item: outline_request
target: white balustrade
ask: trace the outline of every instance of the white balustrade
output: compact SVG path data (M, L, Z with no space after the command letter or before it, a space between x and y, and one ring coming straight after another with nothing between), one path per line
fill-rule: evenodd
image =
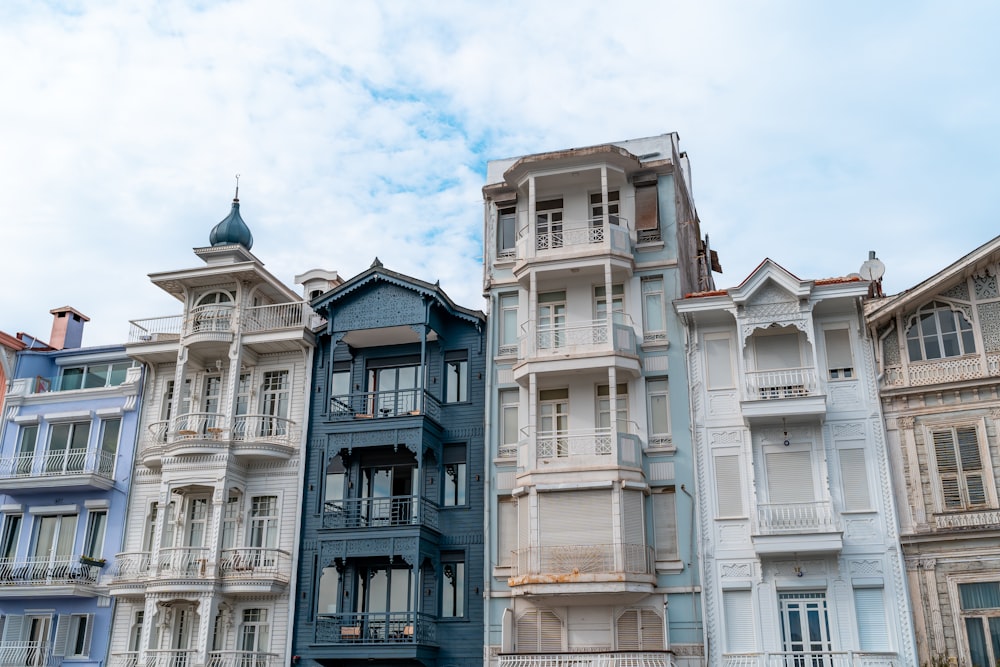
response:
M51 664L51 647L47 641L5 641L0 644L0 665L4 666L47 667Z
M899 667L900 663L897 654L853 651L804 651L800 652L774 652L731 654L722 654L722 667L782 667L797 666L822 667Z
M784 399L816 395L818 386L816 369L812 368L796 368L792 369L757 371L750 371L746 372L747 395L750 400Z
M839 525L830 501L817 501L816 502L783 504L764 504L758 505L758 527L761 535L768 535L790 533L817 533L834 532L839 530Z
M296 328L305 326L311 310L306 303L301 302L266 305L247 308L243 315L242 332L249 333L289 328Z
M646 651L642 652L619 651L611 652L589 652L583 653L528 654L502 654L498 656L500 667L673 667L674 663L669 652Z

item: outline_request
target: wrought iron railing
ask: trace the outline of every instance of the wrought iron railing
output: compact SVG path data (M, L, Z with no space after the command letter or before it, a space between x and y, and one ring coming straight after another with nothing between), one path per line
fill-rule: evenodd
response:
M643 544L580 544L576 545L543 546L520 549L515 552L515 575L566 574L582 573L589 574L607 574L616 573L639 574L651 574L653 570L653 548Z
M115 453L97 449L84 449L80 448L40 453L23 454L0 460L0 479L64 476L71 475L95 474L111 479L113 475L116 456Z
M528 347L521 356L527 356L605 351L612 351L616 353L634 353L636 346L636 335L629 317L620 315L626 322L615 322L606 318L600 319L554 324L539 325L535 320L530 320L522 325L522 340L529 343Z
M96 582L100 571L100 566L81 563L80 557L66 557L53 559L46 557L28 557L13 559L0 559L0 586L40 586L78 584L92 584Z
M290 576L290 555L285 551L275 548L253 547L222 549L218 568L223 579L274 579L287 582Z
M426 414L435 419L440 419L440 404L437 399L427 392L420 389L402 389L393 391L367 392L356 392L351 394L332 396L330 410L331 418L335 420L358 419L375 419Z
M192 308L185 323L184 330L184 336L202 333L214 332L219 333L227 333L233 331L235 307L227 304L209 304Z
M156 649L154 650L148 650L144 653L146 658L144 667L193 667L198 652L194 649Z
M157 561L159 573L167 575L200 578L208 576L208 549L203 547L172 547L160 549Z
M439 510L437 504L426 499L415 496L395 496L379 498L354 498L326 501L324 505L323 520L323 527L329 529L347 529L420 525L436 529L439 525Z
M840 530L839 522L830 501L815 501L817 502L782 504L758 504L758 524L759 534L765 535L795 533L819 533L836 532Z
M223 436L228 422L228 416L222 413L212 412L196 412L176 416L170 422L167 433L168 440L198 439L218 439Z
M602 651L600 652L573 653L519 654L499 654L499 667L673 667L670 653L665 651L644 651L640 652L626 651Z
M289 419L272 415L258 414L249 414L247 415L237 415L234 419L232 431L232 439L237 442L251 443L262 442L292 446L298 442L298 432L293 421Z
M126 652L119 652L111 653L109 663L109 667L138 667L139 661L139 651L128 651Z
M279 655L274 653L233 650L229 651L209 651L206 667L279 667Z
M180 335L183 328L183 315L178 315L159 317L136 320L130 320L130 326L127 343L146 343L179 340Z
M138 552L124 552L116 554L114 562L110 568L110 572L114 581L132 581L147 578L150 574L151 554L147 551L142 551Z
M730 654L723 654L722 661L723 667L900 667L898 654L885 652L835 651L804 651L802 652L773 652Z
M48 667L51 663L51 647L47 641L5 641L0 644L0 664L4 667Z
M818 390L817 373L815 368L797 368L793 369L758 371L750 371L746 373L747 397L752 400L785 399L816 395Z
M312 312L304 302L287 303L267 305L247 308L243 315L242 332L249 333L289 328L298 328L306 325L308 316Z
M381 613L361 613L321 614L317 617L315 635L315 644L436 644L436 625L432 616L413 612L383 612Z

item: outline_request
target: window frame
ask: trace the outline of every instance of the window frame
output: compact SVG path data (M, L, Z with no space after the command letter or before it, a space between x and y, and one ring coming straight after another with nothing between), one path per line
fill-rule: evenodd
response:
M108 521L108 509L93 509L88 511L86 528L82 548L82 555L99 560L104 558L104 543L106 538Z
M969 355L978 354L978 346L976 342L976 328L960 309L944 301L932 300L919 308L908 318L903 333L909 363L932 362ZM959 354L945 354L945 338L946 334L954 334L959 350ZM928 333L923 332L924 315L932 315L935 331ZM954 330L947 332L942 331L942 317L945 313L949 314ZM928 356L926 342L933 338L938 348L938 356ZM914 344L920 354L920 358L914 358ZM967 343L971 343L971 349L965 350ZM911 331L916 333L911 337Z
M498 393L498 404L499 408L498 423L498 447L497 454L498 458L516 458L518 444L520 440L520 391L516 389L500 389ZM508 433L506 418L509 410L514 410L514 433Z
M497 302L499 314L498 321L498 343L497 356L516 356L519 350L518 321L519 295L517 291L499 294ZM507 333L508 318L513 318L513 327L512 340L508 340Z
M857 379L857 374L854 350L850 327L846 325L842 326L833 326L825 328L823 332L824 353L827 371L827 381L840 382ZM831 358L831 347L829 337L831 333L843 334L847 337L846 342L847 346L846 351L850 358L851 366L833 368L833 360Z
M644 276L640 278L640 288L643 331L643 344L664 344L668 343L667 330L667 305L665 291L664 278L660 275L654 276ZM660 328L652 328L650 320L650 310L647 306L647 298L659 295ZM654 289L656 283L658 283L658 288Z
M647 420L647 447L673 447L672 436L672 422L670 412L670 401L669 380L668 376L645 377ZM666 431L657 431L654 427L654 405L653 400L658 397L662 397L665 404L663 413L666 421ZM663 387L654 389L653 385L662 383Z
M469 402L470 397L469 385L470 381L469 366L469 355L468 350L445 351L444 360L444 403L448 404L463 403Z
M439 592L439 619L448 622L460 621L466 619L469 613L468 596L468 568L466 567L468 560L464 551L452 551L441 553L441 568ZM446 599L445 594L449 588L448 581L452 582L450 588L453 592L452 598L453 606L448 614L445 603ZM449 577L447 573L449 566L452 567L453 577Z
M734 352L736 348L734 337L728 332L706 332L703 337L705 366L705 386L708 391L720 390L727 391L737 389L737 371L734 361ZM724 379L714 377L714 369L723 370L723 365L713 361L710 345L725 341L728 354L724 368L728 373L725 384L715 384L715 380Z
M497 261L509 261L516 258L517 233L517 217L516 206L497 206L497 223L496 256ZM506 227L509 222L510 230L510 245L505 245L508 236Z
M116 361L96 362L85 364L78 364L61 367L58 382L60 391L97 389L117 387L125 383L129 369L135 366L135 362L131 360L120 360ZM95 383L94 378L100 379L100 383ZM70 375L71 371L79 371ZM77 385L79 386L66 386L70 384ZM73 381L68 380L72 377Z
M441 508L469 507L470 502L468 473L469 469L468 460L468 446L464 443L446 443L442 450L441 487L442 491ZM449 494L449 484L454 490L454 494ZM455 468L454 473L448 471L451 466ZM449 483L448 478L454 480ZM449 495L453 496L449 502ZM457 456L460 451L461 457Z
M945 514L997 508L998 503L993 470L986 427L983 418L973 420L941 422L924 424L923 432L925 452L929 463L929 473L933 481L934 504L936 512ZM958 429L971 429L975 430L980 467L980 474L984 490L984 504L974 504L967 502L969 496L958 438ZM953 433L952 447L958 469L955 474L958 482L958 491L962 499L961 506L948 507L946 503L945 490L942 481L942 474L951 475L950 471L943 473L939 470L938 455L934 433L949 430Z

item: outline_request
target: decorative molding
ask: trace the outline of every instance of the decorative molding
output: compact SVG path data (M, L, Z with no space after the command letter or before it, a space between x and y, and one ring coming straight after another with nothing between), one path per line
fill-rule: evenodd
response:
M849 562L850 572L852 575L867 576L883 575L883 564L881 560L854 560Z
M865 427L864 423L858 422L853 422L849 423L836 423L832 425L833 437L837 439L864 438L865 434Z
M742 432L738 430L726 430L724 431L713 431L711 434L712 445L715 446L729 444L740 444L742 440L741 436Z
M896 418L896 424L898 429L903 430L912 430L914 426L914 417L907 415L905 416L900 416Z
M752 576L752 569L750 563L721 563L719 567L720 575L721 578L748 578Z

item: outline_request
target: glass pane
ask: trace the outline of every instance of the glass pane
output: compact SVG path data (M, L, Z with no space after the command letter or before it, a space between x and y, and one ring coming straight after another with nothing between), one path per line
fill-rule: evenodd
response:
M966 618L965 621L967 636L971 657L971 662L974 667L990 667L987 650L986 639L983 624L984 619L978 618Z
M63 372L61 386L61 390L70 390L79 389L82 387L83 377L83 368L66 368Z
M317 612L320 614L337 612L337 602L339 598L339 575L335 567L331 567L323 568L320 580L317 602Z
M111 365L111 371L109 379L109 386L120 386L125 380L128 369L132 366L131 362L120 362Z
M669 433L668 418L668 407L667 396L664 394L658 394L650 396L650 416L651 430L652 434L664 434Z
M89 367L86 375L84 379L84 389L106 387L109 374L109 365L100 365L95 367Z
M959 584L959 590L962 610L995 609L1000 609L1000 582L984 582L980 583Z
M730 349L730 340L726 338L712 338L705 341L707 354L708 376L708 387L712 389L733 387L732 368Z

